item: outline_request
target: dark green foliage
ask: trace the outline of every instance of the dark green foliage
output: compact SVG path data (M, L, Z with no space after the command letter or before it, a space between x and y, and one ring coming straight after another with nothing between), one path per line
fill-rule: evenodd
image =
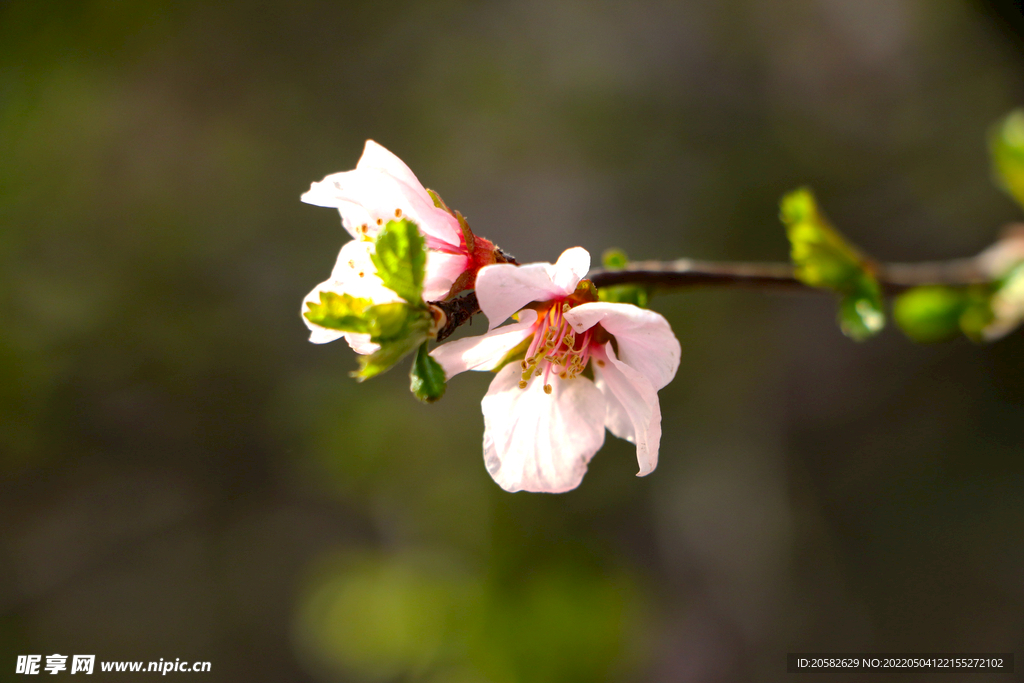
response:
M419 347L413 362L410 374L410 389L415 396L422 401L429 403L437 401L444 395L446 388L446 377L443 369L429 354L428 344L424 343Z

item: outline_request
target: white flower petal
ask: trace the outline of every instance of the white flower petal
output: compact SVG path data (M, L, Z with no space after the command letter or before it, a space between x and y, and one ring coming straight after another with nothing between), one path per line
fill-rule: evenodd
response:
M456 218L435 206L421 185L412 186L385 171L369 167L329 175L319 182L313 182L309 190L301 196L303 202L319 206L337 208L342 217L343 226L356 238L366 235L373 236L389 221L404 217L415 222L431 248L460 248L461 232Z
M362 170L375 170L382 171L402 182L428 202L433 203L423 186L409 167L394 154L373 140L366 140L363 153L357 164L356 168Z
M594 378L595 385L605 395L606 406L605 426L613 435L636 445L636 435L632 420L625 408L610 390L602 372L594 371Z
M574 247L564 252L555 264L537 263L518 266L500 264L483 267L478 273L475 290L482 311L487 316L490 330L500 324L511 315L530 303L550 300L567 296L573 293L576 287L589 268L590 254L580 247Z
M471 266L470 258L464 254L455 254L433 250L428 250L427 255L422 298L426 301L436 301L443 300L447 295L456 279Z
M303 320L310 332L309 341L315 344L323 344L332 342L345 336L346 333L336 330L325 328L312 324L303 316ZM305 306L303 306L303 312L305 312Z
M387 300L395 300L396 296L392 292L390 296L371 288L375 285L383 288L383 284L376 275L376 267L370 258L374 248L374 242L362 240L354 240L345 244L342 248L331 275L331 279L353 283L352 290L358 289L364 293L356 294L354 290L348 293L383 303ZM447 295L454 282L468 267L469 259L466 255L428 250L423 285L423 300L428 301L441 300ZM361 284L358 280L365 280L365 284Z
M551 268L551 278L553 283L567 296L574 292L578 284L586 275L590 268L591 260L589 253L581 247L573 247L563 252L557 261Z
M661 414L657 392L645 376L625 363L616 358L609 341L602 351L595 352L594 358L603 361L605 365L595 364L595 380L599 376L598 388L603 392L607 403L605 424L614 434L636 444L639 469L638 476L645 476L654 470L657 465L661 434ZM631 429L625 427L627 418Z
M312 183L310 189L300 197L303 202L322 207L336 208L341 215L343 226L354 237L358 239L364 235L374 235L379 231L378 218L384 224L393 218L393 213L396 207L392 192L388 192L375 181L382 176L381 172L356 170L328 175L321 181Z
M435 206L428 195L422 196L413 188L398 180L394 180L397 189L403 200L399 207L404 211L405 217L417 223L421 233L425 237L428 248L462 250L462 233L457 219L446 211Z
M580 305L565 313L565 318L578 333L591 328L598 323L609 333L615 337L619 359L637 370L646 377L655 389L659 390L668 384L675 375L679 365L681 352L679 343L665 318L656 312L639 308L629 304L594 302Z
M394 302L402 300L395 292L385 287L378 275L370 256L373 247L372 243L363 241L351 241L343 245L332 271L330 279L322 283L307 296L307 300L319 302L318 292L329 291L340 294L345 293L354 297L368 299L377 304ZM315 294L316 298L310 300Z
M537 317L537 312L525 309L520 316L519 322L498 328L480 336L468 337L443 344L434 349L430 354L444 369L447 378L468 370L493 370L502 359L513 349L532 334Z
M481 310L488 318L489 329L493 329L528 304L537 301L546 301L559 296L563 293L552 283L549 270L550 264L537 263L520 266L501 264L485 266L477 274L475 290Z
M579 486L590 460L604 443L604 397L592 382L584 378L565 381L554 379L552 394L544 393L541 377L533 380L526 389L519 389L520 374L518 366L510 364L497 373L481 405L485 423L484 446L485 464L494 481L507 491L564 492Z
M372 342L369 334L345 333L344 338L354 352L361 355L370 355L380 349L380 345L376 343Z
M373 242L359 240L353 240L343 244L331 273L331 279L340 280L347 280L351 278L357 278L359 272L376 274L376 268L370 257L373 247Z
M310 325L307 320L307 325L310 329L310 342L317 344L329 343L343 337L355 353L363 355L370 355L380 348L379 344L370 341L370 335L366 334L348 333Z

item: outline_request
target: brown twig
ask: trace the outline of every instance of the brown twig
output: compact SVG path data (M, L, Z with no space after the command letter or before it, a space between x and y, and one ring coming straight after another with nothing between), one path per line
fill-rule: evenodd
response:
M634 262L619 270L593 270L587 277L598 287L620 284L646 284L656 288L670 288L696 286L724 286L754 288L812 289L795 277L792 265L783 263L727 263L695 261L687 259L666 262L654 261ZM937 262L879 264L875 266L876 275L884 291L889 294L896 294L913 287L935 284L961 286L986 282L990 279L976 257Z
M808 291L825 291L810 287L795 278L792 265L783 263L733 263L707 262L682 259L674 261L649 261L633 262L618 270L594 270L587 276L597 288L626 284L646 285L655 289L711 286ZM914 287L929 285L967 286L992 281L978 257L937 262L879 264L875 266L876 276L886 294L893 295ZM430 302L445 315L444 322L436 336L439 343L480 311L475 292L470 292L463 296L446 302Z

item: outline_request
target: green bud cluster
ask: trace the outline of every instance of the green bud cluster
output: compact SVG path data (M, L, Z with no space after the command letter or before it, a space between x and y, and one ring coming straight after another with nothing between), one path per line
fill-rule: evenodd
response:
M917 342L926 343L945 341L951 339L961 332L974 341L984 341L984 329L992 322L992 314L989 304L991 294L989 286L980 285L976 287L927 286L915 288L900 295L893 304L893 317L898 326L908 337Z
M915 288L899 296L894 303L893 313L897 324L908 337L918 342L932 342L950 339L962 333L973 341L980 342L997 338L1017 325L1020 321L1003 310L1006 300L1020 300L1024 294L1024 263L1016 263L995 277L991 283L962 287L932 286ZM994 125L988 135L994 182L1024 207L1024 110L1016 110Z
M791 256L795 269L794 274L797 279L810 286L834 291L839 297L838 321L842 332L854 340L862 341L878 333L885 325L885 316L881 289L869 261L836 230L832 227L818 208L816 200L809 189L801 188L782 197L780 217L786 228L791 247Z

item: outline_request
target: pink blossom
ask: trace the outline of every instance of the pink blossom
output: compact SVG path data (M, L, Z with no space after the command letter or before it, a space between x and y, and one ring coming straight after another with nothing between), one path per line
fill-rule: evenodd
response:
M305 298L304 302L318 302L321 291L345 293L383 303L400 299L384 287L369 256L374 238L389 221L404 218L415 223L426 241L427 253L423 298L428 301L440 300L471 286L479 267L496 261L494 245L487 240L473 235L460 216L432 197L408 167L398 157L372 140L368 140L355 170L328 175L321 182L314 182L301 199L310 204L338 209L343 225L355 240L344 245L329 279L319 285ZM358 353L372 353L377 347L366 336L340 332L315 325L302 317L311 331L310 341L324 343L344 337Z
M565 251L555 264L493 265L481 269L476 279L476 295L492 326L488 333L443 344L430 354L442 365L448 377L467 370L496 370L496 374L481 404L485 422L484 451L485 465L497 484L509 491L567 492L580 484L590 460L603 444L605 429L636 445L640 477L656 468L661 434L661 415L657 392L673 378L679 365L680 347L666 320L657 313L630 305L596 301L591 283L582 280L590 266L590 255L579 246ZM517 322L501 327L496 326L518 310Z

